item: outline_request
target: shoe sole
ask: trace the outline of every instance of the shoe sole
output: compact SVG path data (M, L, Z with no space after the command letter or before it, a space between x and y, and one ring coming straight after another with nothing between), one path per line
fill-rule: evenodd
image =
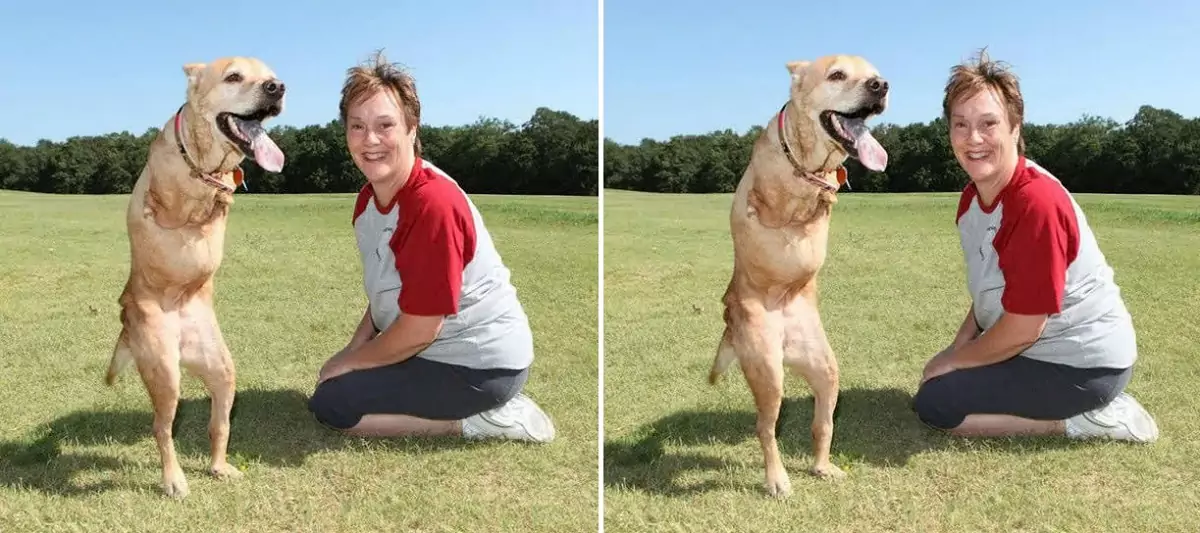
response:
M508 436L517 440L523 440L543 443L548 442L554 438L555 434L555 430L552 422L546 414L537 408L537 414L535 420L531 423L519 420L513 421L513 425L521 428L524 434L518 437ZM484 420L495 427L511 427L503 424L499 424L487 415L480 415Z

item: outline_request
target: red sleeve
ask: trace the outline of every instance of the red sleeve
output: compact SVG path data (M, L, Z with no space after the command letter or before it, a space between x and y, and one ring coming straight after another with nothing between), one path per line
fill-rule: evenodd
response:
M972 201L976 195L976 190L973 184L968 183L961 193L958 203L956 216L955 220L956 224L970 207Z
M396 267L401 279L401 290L397 300L401 313L427 316L452 315L457 313L465 265L470 261L474 243L473 220L465 199L458 191L440 184L430 184L421 188L412 201L401 206L403 218L391 242L396 259Z
M1060 312L1064 295L1067 268L1074 259L1078 249L1078 229L1073 207L1066 192L1049 180L1042 179L1028 184L1006 197L1001 224L993 242L998 254L999 267L1003 273L1006 284L1001 302L1007 312L1021 314L1054 314Z
M368 203L373 200L373 191L369 185L361 188L357 196L352 218L352 227L356 222L357 218L366 210Z

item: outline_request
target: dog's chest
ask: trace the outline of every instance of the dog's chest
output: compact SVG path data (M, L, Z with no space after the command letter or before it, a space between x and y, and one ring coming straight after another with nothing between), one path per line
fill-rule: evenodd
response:
M823 266L827 253L827 236L824 227L809 226L804 229L807 233L801 233L802 229L797 227L767 228L759 226L742 234L739 246L744 257L754 264L755 270L775 283L789 284L812 277Z
M180 281L194 281L213 275L219 267L223 258L223 236L218 233L200 238L185 239L179 249L183 252L172 259L174 266L173 270L180 273L186 279Z
M220 226L202 231L191 228L183 228L169 231L154 227L135 233L133 237L139 241L134 248L134 259L153 272L153 276L169 284L180 285L192 284L210 277L217 271L223 260L224 228Z

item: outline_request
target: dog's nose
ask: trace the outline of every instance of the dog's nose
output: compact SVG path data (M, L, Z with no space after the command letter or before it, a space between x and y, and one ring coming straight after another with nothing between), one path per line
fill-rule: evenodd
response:
M877 76L869 79L867 82L867 89L872 93L881 96L887 93L888 89L888 82L885 80Z
M273 79L263 83L263 89L266 94L270 96L282 96L285 91L285 85L281 80Z

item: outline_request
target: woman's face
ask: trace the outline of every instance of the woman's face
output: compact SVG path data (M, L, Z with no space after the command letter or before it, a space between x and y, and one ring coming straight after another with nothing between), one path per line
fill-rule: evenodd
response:
M348 109L346 128L347 146L353 161L370 183L377 184L397 179L404 180L413 165L414 151L413 147L416 129L407 125L403 109L390 91L379 90L366 99Z
M1007 112L996 92L990 89L983 89L968 98L962 99L952 106L950 119L951 145L957 161L975 184L981 184L1004 181L1013 171L1018 157L1017 146L1020 130L1009 123Z

